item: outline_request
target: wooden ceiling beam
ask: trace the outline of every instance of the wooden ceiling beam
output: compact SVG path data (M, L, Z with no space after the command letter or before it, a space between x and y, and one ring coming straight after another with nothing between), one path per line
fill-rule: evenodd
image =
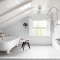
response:
M0 13L0 17L1 17L6 14L7 14L16 9L28 3L32 2L32 0L27 0L29 1L26 1L17 5L14 7L1 14Z

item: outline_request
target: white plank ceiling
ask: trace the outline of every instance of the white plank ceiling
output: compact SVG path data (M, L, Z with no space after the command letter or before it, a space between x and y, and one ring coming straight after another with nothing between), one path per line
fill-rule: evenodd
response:
M25 1L23 0L2 0L0 3L0 14L1 14L13 7Z

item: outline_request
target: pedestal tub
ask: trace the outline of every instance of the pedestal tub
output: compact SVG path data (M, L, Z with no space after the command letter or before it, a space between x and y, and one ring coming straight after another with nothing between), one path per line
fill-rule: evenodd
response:
M19 38L15 36L10 36L12 37L6 37L0 38L0 51L6 51L7 53L8 54L9 54L11 49L16 46L18 46L19 42Z

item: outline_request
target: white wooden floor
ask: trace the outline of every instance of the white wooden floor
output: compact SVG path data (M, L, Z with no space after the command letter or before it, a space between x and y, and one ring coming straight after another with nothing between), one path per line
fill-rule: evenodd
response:
M28 48L28 46L25 46L25 50L23 52L23 48L22 50L21 46L17 46L19 47L16 47L11 50L11 53L7 55L6 52L0 52L0 59L2 60L6 59L5 60L13 59L17 60L16 59L20 60L24 59L24 60L28 59L26 60L60 60L60 53L59 53L51 46L31 46L31 49Z

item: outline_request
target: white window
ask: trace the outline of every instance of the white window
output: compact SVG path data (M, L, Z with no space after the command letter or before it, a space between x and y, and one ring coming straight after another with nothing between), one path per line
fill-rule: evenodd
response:
M50 25L49 20L32 20L32 18L29 22L30 24L29 29L30 27L29 32L30 36L46 36L50 35Z

